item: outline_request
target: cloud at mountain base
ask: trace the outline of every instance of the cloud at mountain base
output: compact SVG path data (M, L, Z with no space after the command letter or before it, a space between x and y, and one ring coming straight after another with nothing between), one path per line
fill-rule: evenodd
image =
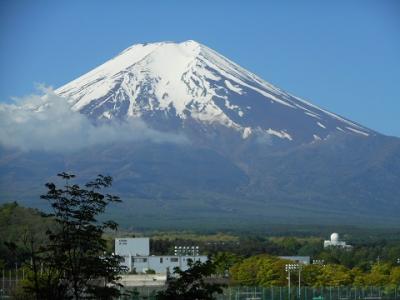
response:
M6 147L17 148L24 151L37 150L60 152L67 152L76 151L88 147L122 142L149 141L157 143L171 143L184 144L188 142L184 135L161 132L152 129L139 119L129 119L123 122L112 121L95 124L82 114L72 111L67 99L59 97L50 89L44 89L44 95L33 95L17 100L12 104L0 104L0 144Z

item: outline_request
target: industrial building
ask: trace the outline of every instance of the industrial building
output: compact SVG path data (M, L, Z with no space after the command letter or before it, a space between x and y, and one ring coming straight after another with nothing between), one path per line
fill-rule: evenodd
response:
M115 241L115 254L123 257L122 265L127 267L130 272L135 271L138 273L145 273L149 270L153 270L157 273L163 274L161 273L173 272L174 268L178 267L182 270L187 270L189 261L199 261L204 262L207 260L207 256L203 256L199 255L198 247L185 247L185 251L179 251L183 249L175 248L175 255L165 256L160 256L150 255L150 238L117 238Z

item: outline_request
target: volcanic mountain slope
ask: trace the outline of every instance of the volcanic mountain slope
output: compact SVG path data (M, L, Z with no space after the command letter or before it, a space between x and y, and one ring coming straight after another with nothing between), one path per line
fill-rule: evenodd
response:
M134 45L97 68L56 90L57 94L66 99L74 112L86 115L95 125L122 123L139 119L157 132L183 135L186 142L123 141L99 145L61 154L38 151L23 152L0 146L0 197L5 200L24 200L36 206L34 199L40 192L40 186L58 172L65 170L77 173L84 181L99 173L112 175L115 180L115 191L125 200L123 209L116 211L119 221L131 226L183 226L211 224L215 226L236 226L239 221L261 225L267 223L323 223L400 225L398 214L400 207L400 139L383 135L296 97L270 84L209 48L193 41L181 43L166 42Z
M207 47L194 41L187 41L179 44L170 42L134 45L107 62L75 80L56 90L59 95L68 98L73 109L81 112L94 119L119 119L129 117L141 117L156 126L163 122L161 128L165 128L166 123L177 128L183 128L193 123L203 127L207 125L219 125L235 131L245 139L255 135L267 135L298 143L308 142L323 139L333 132L347 132L367 136L374 133L370 130L291 95L275 87L214 51Z

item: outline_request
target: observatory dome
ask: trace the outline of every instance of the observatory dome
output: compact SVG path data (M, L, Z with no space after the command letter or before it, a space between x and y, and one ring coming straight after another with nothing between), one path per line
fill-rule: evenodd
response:
M332 243L333 242L335 243L339 241L339 234L337 233L332 233L330 237Z

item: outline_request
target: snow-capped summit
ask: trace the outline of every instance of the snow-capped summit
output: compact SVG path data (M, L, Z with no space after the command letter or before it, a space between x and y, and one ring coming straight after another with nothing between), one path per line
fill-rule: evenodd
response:
M270 135L289 141L306 142L324 139L332 132L345 132L367 136L375 133L368 129L289 94L272 85L211 49L192 40L179 43L165 42L132 45L115 57L89 72L56 90L59 95L68 98L73 110L79 111L95 119L107 119L133 117L140 117L147 120L162 117L161 122L172 119L183 127L195 123L202 126L216 125L226 127L240 134L243 139L259 134Z

